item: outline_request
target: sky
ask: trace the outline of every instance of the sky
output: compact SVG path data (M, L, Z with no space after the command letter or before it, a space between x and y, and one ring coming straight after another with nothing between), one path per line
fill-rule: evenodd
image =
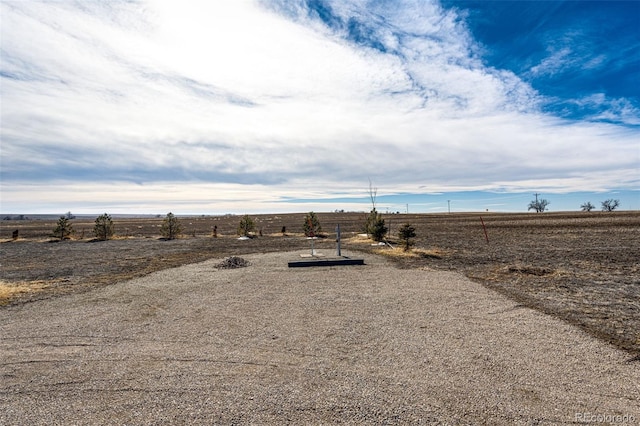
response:
M162 213L189 214L264 213L371 209L371 190L376 191L378 211L422 212L465 211L525 211L535 196L548 200L550 211L578 210L587 200L599 209L601 200L620 199L620 209L640 211L640 1L307 0L194 0L66 1L0 0L0 213Z

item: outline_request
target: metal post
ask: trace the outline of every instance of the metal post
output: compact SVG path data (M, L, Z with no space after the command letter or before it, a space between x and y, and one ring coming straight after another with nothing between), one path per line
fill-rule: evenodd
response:
M336 242L336 255L339 257L341 257L341 236L340 227L339 223L336 227L336 235L337 233Z

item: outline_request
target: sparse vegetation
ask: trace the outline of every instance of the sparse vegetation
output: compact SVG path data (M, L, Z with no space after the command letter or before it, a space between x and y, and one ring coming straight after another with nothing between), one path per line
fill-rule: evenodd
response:
M244 215L239 223L237 231L238 235L244 236L246 237L250 235L250 233L254 232L255 230L255 222L248 216L250 215Z
M586 202L579 207L581 207L581 211L586 212L590 212L596 207L590 202Z
M56 226L53 231L53 235L61 241L69 238L73 232L72 225L69 219L67 214L67 216L61 216L58 221Z
M322 232L322 228L319 220L316 214L312 211L305 216L303 227L305 236L310 237L318 236Z
M50 282L40 280L36 280L28 282L5 282L0 279L0 306L3 306L7 304L14 298L22 294L38 292L50 287Z
M640 235L640 214L636 211L619 211L614 213L588 214L581 212L551 212L540 215L521 213L488 213L483 216L499 246L488 248L482 235L477 213L433 214L413 214L396 217L391 235L398 244L398 250L371 245L368 240L358 237L365 218L361 212L316 213L324 228L331 229L341 224L343 250L347 255L354 254L352 250L366 252L382 251L404 268L419 268L458 271L501 292L531 301L532 305L622 347L640 351L637 332L640 328L639 311L633 309L639 295L632 285L638 278L638 239ZM265 238L240 243L234 237L241 216L230 215L192 219L194 229L205 236L217 225L219 240L180 238L169 244L156 240L164 217L132 218L113 218L118 231L129 227L132 238L117 240L106 246L75 241L63 244L42 244L51 235L59 216L3 223L0 253L3 263L0 276L15 292L14 283L31 283L44 277L50 286L25 293L13 293L10 303L15 303L122 281L148 274L153 271L214 258L222 259L228 256L242 256L258 252L287 251L308 252L309 242L290 230L299 229L305 213L251 216L264 227ZM397 229L403 223L411 223L417 235L413 247L405 253ZM71 221L79 241L84 228L90 235L96 218L80 218ZM316 249L333 252L334 242L329 239L317 242ZM10 244L13 230L19 230L20 241ZM279 233L284 225L291 234L283 239ZM104 258L109 258L109 267L105 269ZM52 258L64 260L52 263Z
M395 248L391 249L387 248L382 248L380 249L374 249L374 253L397 259L433 259L437 260L442 259L451 254L450 253L440 249L425 249L415 248L405 251L404 248Z
M96 239L103 241L109 240L114 234L114 224L111 216L106 213L99 216L95 221L94 229L93 229Z
M172 240L178 237L181 232L181 225L179 219L171 212L169 212L164 219L161 228L161 235L168 240Z
M415 227L410 224L406 223L401 226L398 232L398 237L403 243L404 251L408 251L414 243L412 239L416 237Z
M620 203L621 202L617 199L609 199L602 202L601 203L603 212L611 212L615 210L619 207Z

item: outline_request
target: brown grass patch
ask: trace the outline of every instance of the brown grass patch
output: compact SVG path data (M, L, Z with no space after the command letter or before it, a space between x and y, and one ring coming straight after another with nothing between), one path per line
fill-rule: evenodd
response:
M374 253L394 258L422 258L443 259L452 253L438 248L426 249L420 249L418 248L407 251L400 247L393 248L385 247L380 247L382 248L372 250Z
M35 280L37 281L21 282L11 283L3 281L0 281L0 306L6 305L16 296L20 294L36 292L40 291L51 286L48 282L41 280Z
M561 276L565 275L564 271L548 267L544 267L529 265L510 265L503 268L504 272L512 274L514 273L519 274L531 275L538 276Z

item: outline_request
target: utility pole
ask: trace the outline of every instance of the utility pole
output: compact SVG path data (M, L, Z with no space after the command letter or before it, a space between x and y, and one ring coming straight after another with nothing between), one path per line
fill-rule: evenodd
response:
M538 204L538 195L542 195L538 193L533 194L535 195L536 201L535 200L536 204L537 206Z
M448 211L449 215L451 213L450 204L451 200L447 200L448 204Z

